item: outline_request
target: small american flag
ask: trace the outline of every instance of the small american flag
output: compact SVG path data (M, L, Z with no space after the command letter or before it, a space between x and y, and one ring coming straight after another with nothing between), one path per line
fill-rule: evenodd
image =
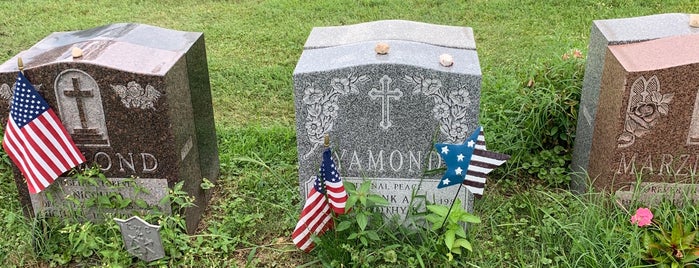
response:
M334 226L333 217L332 213L337 215L345 213L345 205L347 198L346 192L331 156L331 152L329 148L323 153L323 160L320 169L319 176L316 177L313 188L309 192L298 222L292 234L293 241L299 249L309 252L315 245L311 239L312 235L321 235Z
M38 193L50 185L58 176L85 161L84 157L80 152L54 112L23 74L20 72L14 87L13 97L10 108L10 112L2 144L4 149L26 179L29 193L34 194Z

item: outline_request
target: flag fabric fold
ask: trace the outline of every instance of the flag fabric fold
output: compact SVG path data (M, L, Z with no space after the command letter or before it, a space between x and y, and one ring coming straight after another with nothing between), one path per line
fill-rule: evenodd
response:
M57 116L45 100L20 71L14 87L13 97L11 102L9 116L2 144L5 151L26 179L29 193L34 194L39 193L51 184L60 175L85 161L84 157L76 146Z
M345 205L347 198L347 194L332 159L332 154L329 148L323 154L323 158L319 172L319 176L316 176L313 187L310 190L301 213L300 218L292 234L293 241L298 248L307 252L313 249L315 245L311 239L313 235L321 236L325 231L334 228L333 214L338 215L345 213Z

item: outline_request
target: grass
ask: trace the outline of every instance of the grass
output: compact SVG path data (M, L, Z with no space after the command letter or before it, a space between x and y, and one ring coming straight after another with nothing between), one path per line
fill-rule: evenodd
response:
M297 219L301 201L297 188L295 124L291 75L312 27L350 24L383 19L404 19L438 24L468 26L474 30L483 76L480 121L488 128L490 148L514 156L507 168L499 171L491 181L485 198L476 202L475 212L483 221L468 230L475 250L459 259L462 264L481 267L626 267L640 264L639 232L627 223L629 214L615 207L609 196L598 194L575 196L566 191L567 170L582 74L583 60L562 61L560 56L577 48L585 54L592 20L676 12L699 13L699 6L692 0L660 1L583 0L543 1L530 0L416 1L365 0L347 1L306 1L284 0L256 1L75 1L48 1L0 2L0 61L4 61L26 49L52 32L80 30L117 22L138 22L172 29L205 32L222 172L208 215L203 220L200 233L177 243L181 255L169 264L213 267L318 265L317 255L300 253L294 249L289 237ZM42 230L40 224L22 217L15 187L5 158L2 167L0 189L0 260L7 266L43 266L57 263L58 256L46 256L35 251L34 233ZM669 212L678 211L697 228L697 208L660 207L661 219L671 219ZM120 263L97 250L89 257L81 260L91 265ZM44 236L46 243L64 237L57 229L54 236ZM103 235L110 233L96 227L90 228ZM526 86L530 79L534 81L532 88ZM64 227L63 232L79 232ZM56 249L42 253L62 253Z

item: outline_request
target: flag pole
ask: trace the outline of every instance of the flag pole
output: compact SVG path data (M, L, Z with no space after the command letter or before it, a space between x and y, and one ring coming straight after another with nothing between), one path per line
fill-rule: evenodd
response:
M325 189L325 194L324 194L326 203L327 202L329 202L328 193L327 194L326 183L326 178L320 174L319 174L322 178L323 189ZM326 133L324 136L324 149L328 149L330 145L329 143L330 141L329 134ZM323 159L322 162L324 162L324 160L322 156L321 158ZM324 154L325 152L321 153Z
M24 66L23 61L21 57L18 57L18 66L19 72L23 74L24 68Z
M459 188L458 188L455 196L451 204L443 222L441 226L441 229L443 229L445 224L452 209L454 205L455 201L458 197L459 192L463 185L463 182L459 184Z

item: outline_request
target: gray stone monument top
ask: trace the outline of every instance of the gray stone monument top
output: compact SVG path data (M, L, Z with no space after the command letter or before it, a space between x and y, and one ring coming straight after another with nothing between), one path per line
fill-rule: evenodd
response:
M197 32L184 32L147 25L128 23L117 23L82 31L62 32L54 32L27 50L20 53L0 66L0 72L17 71L17 57L22 57L26 70L44 65L75 61L70 51L75 47L79 48L85 52L79 59L81 63L93 64L121 70L132 73L140 73L154 75L163 75L191 48L191 44L198 40L202 34Z
M328 47L368 41L389 40L397 40L418 42L438 46L475 50L476 47L472 29L468 27L438 25L401 20L386 20L380 21L369 22L352 25L328 27L317 27L313 28L303 48L308 49Z
M689 26L689 14L675 13L662 14L638 17L617 19L599 20L595 20L593 24L604 36L610 45L638 42L648 40L671 36L699 33L699 28L694 28Z
M472 75L481 75L479 60L475 50L459 49L444 47L432 47L432 49L426 49L424 44L406 41L386 41L390 46L390 52L385 55L378 55L374 50L376 42L368 41L364 42L323 49L310 49L303 52L294 73L308 73L331 70L363 65L377 65L398 64L416 66L442 72L467 74ZM454 59L454 64L450 67L441 66L438 58L443 54L450 54Z
M592 25L581 98L572 163L574 174L572 181L572 188L579 193L587 190L585 185L587 180L586 171L589 165L594 123L597 113L601 83L601 79L606 57L607 47L611 45L634 43L672 36L699 34L699 28L690 27L690 15L679 13L670 13L630 18L595 20Z

